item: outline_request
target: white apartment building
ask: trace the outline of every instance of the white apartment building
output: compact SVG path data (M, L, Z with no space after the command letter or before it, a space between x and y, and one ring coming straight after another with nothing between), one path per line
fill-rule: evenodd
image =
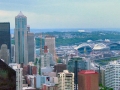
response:
M120 63L116 61L112 62L111 62L106 66L105 73L105 86L108 87L113 88L113 90L118 90L120 87Z
M63 72L59 73L58 74L58 90L74 90L74 73L69 73L68 70L64 70Z
M16 71L16 90L22 90L23 86L22 87L23 83L22 72L23 69L21 68L17 68Z
M23 72L23 68L20 68L20 65L15 63L11 63L8 65L16 71L16 90L23 90L23 76L22 78Z
M51 67L49 66L53 64L52 61L54 62L53 59L53 55L50 53L48 48L46 47L48 46L44 46L44 53L42 50L42 53L40 57L41 57L41 68L47 67Z
M42 69L44 67L50 67L50 62L53 58L51 54L50 53L46 53L43 55L41 55L41 65Z

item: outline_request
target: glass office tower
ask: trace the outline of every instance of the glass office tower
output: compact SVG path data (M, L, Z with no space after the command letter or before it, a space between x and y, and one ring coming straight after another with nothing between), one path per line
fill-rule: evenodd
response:
M0 22L0 46L1 48L2 44L6 44L9 50L10 59L9 62L11 62L11 42L10 29L10 23L8 22Z
M20 12L15 18L15 32L14 30L15 38L15 57L16 63L23 64L28 64L28 53L27 38L27 17L22 14L22 12Z

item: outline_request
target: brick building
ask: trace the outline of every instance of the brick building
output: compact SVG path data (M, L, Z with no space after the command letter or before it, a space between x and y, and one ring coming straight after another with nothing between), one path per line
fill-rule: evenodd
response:
M99 77L98 73L92 70L83 70L79 72L78 75L78 90L98 90L99 86L99 79L98 75Z

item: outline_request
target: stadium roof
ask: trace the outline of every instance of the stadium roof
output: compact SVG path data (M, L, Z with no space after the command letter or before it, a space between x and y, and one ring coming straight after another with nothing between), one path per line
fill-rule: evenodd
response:
M97 43L99 44L95 44L93 48L93 50L100 50L108 48L105 44L101 43Z

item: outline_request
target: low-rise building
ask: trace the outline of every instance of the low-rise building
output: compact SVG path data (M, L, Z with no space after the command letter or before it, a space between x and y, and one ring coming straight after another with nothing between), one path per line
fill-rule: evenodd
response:
M64 71L62 70L66 70L66 64L59 63L55 65L54 68L54 72L58 72L57 73Z

